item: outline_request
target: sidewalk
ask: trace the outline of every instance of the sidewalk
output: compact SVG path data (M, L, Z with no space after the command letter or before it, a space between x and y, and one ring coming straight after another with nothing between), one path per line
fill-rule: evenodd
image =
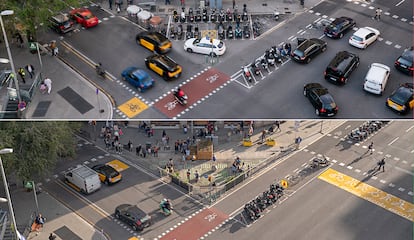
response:
M39 207L39 211L46 218L46 222L40 232L31 232L26 239L31 240L44 240L48 239L50 233L56 234L56 240L63 240L67 239L76 240L102 240L107 239L103 234L75 213L46 192L37 193ZM24 188L19 188L12 191L11 194L17 225L30 227L31 214L33 214L36 210L36 206L33 191L27 192Z
M85 120L96 119L98 115L101 119L111 119L113 112L112 106L110 101L106 95L99 91L98 96L96 93L96 88L82 77L70 68L57 57L53 57L49 55L44 55L40 57L43 64L42 79L49 78L52 80L52 90L50 94L41 94L39 87L35 90L36 92L26 110L24 118L29 119L83 119ZM38 55L30 53L28 47L19 48L14 44L10 45L16 72L19 67L24 67L28 64L32 64L35 69L35 73L38 74L41 68ZM20 89L28 90L34 82L26 72L26 84L23 84L19 75L18 77ZM0 57L7 58L4 42L0 43ZM98 112L103 109L103 113Z
M270 137L276 141L276 145L272 147L260 143L261 133L263 129L268 129L272 122L270 121L263 123L255 122L256 128L251 139L254 144L250 147L246 147L242 145L242 135L236 135L228 136L229 129L223 128L222 123L218 122L219 127L215 135L218 139L218 144L214 144L214 153L217 160L215 162L208 160L182 161L182 153L174 154L174 142L177 140L185 140L192 137L190 129L186 135L181 127L178 129L155 129L153 137L147 137L144 132L140 131L138 127L139 122L129 122L128 127L124 127L120 124L123 134L120 138L120 142L124 145L131 141L133 145L133 151L130 152L124 149L122 153L123 156L145 167L146 169L158 172L156 167L164 169L169 159L173 159L175 170L183 181L187 181L186 173L189 168L192 175L190 181L194 184L194 174L196 169L200 175L200 181L195 185L204 186L209 186L208 179L202 175L207 174L213 174L213 180L219 182L223 181L232 174L231 167L234 160L237 156L245 163L245 171L248 165L251 169L259 164L264 164L268 161L286 155L286 152L292 150L294 139L299 136L303 139L299 149L301 149L315 140L343 123L343 121L332 121L326 122L309 120L300 122L298 131L295 131L295 121L290 120L280 125L281 131L273 134ZM161 147L158 153L158 157L148 156L144 158L136 155L135 151L135 147L139 145L144 146L148 144L161 146L161 136L164 130L170 139L170 149L166 150ZM104 149L105 145L103 139L99 137L100 128L106 123L102 122L98 122L95 131L93 126L85 126L83 136L95 142L95 144ZM213 165L218 169L212 173ZM114 150L110 150L112 154L117 155Z

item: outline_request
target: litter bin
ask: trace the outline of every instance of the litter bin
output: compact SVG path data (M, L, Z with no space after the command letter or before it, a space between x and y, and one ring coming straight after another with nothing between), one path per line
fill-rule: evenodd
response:
M37 43L35 42L28 42L29 46L29 49L32 54L38 53L37 52Z

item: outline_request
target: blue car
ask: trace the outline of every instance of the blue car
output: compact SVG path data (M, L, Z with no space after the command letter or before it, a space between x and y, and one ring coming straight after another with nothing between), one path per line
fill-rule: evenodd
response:
M136 67L128 67L121 73L123 80L127 81L138 90L138 91L143 92L154 85L154 81L152 77L150 77L148 73L143 70L139 69Z

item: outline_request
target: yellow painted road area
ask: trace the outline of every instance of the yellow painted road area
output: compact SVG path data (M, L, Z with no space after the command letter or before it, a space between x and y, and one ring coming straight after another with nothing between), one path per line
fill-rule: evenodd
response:
M139 238L134 236L134 237L129 238L128 240L141 240Z
M124 103L119 106L118 105L118 109L124 113L128 118L132 118L137 115L149 107L143 102L139 99L135 97L131 98L131 99Z
M201 30L201 37L206 37L207 35L210 39L212 38L217 39L218 37L217 30Z
M379 206L398 215L407 219L413 222L414 220L414 204L401 199L393 195L387 193L381 190L371 186L351 177L341 173L332 169L328 169L318 177L318 178L338 187Z
M129 166L119 160L116 159L111 161L105 164L108 165L112 167L118 171L119 172L123 172L121 171L125 170L129 168Z

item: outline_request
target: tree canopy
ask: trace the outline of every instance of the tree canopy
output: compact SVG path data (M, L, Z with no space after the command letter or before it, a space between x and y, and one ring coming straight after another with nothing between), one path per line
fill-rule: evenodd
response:
M44 122L0 122L0 149L7 148L13 148L13 153L1 155L7 174L14 173L19 179L25 181L44 176L49 173L50 170L54 168L59 157L71 157L75 156L75 152L76 144L74 136L74 132L80 129L82 123L77 122L49 121Z
M12 24L5 24L5 25L9 32L14 30L17 25L21 25L23 29L31 32L35 32L36 27L47 25L47 19L58 12L68 12L71 7L78 7L85 3L85 0L7 0L5 1L0 1L0 11L7 10L13 10L14 12L13 18L12 16L3 17L3 21L6 23L14 23Z

